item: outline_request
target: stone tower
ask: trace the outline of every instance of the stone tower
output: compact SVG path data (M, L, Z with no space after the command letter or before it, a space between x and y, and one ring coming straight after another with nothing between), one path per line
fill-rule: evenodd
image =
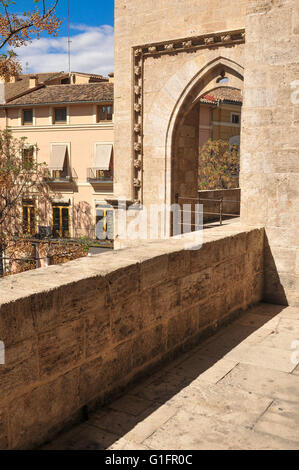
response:
M244 104L241 134L241 161L242 222L252 225L266 226L265 281L265 298L280 303L298 304L298 278L299 266L298 243L298 170L299 166L298 145L298 104L299 100L298 45L298 4L296 0L240 0L236 8L236 1L202 0L115 0L115 196L148 207L153 204L172 204L178 197L182 202L185 198L196 197L197 189L196 163L197 159L198 119L197 104L204 93L215 88L222 73L229 79L227 85L244 91ZM170 217L165 208L164 219Z

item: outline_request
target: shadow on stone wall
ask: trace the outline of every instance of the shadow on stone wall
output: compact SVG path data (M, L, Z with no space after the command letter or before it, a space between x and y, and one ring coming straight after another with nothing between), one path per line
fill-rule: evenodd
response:
M282 311L284 306L261 304L244 312L241 316L244 320L230 323L204 341L193 351L187 352L190 347L179 348L165 360L143 374L127 389L123 397L121 392L112 396L107 405L98 409L96 401L85 407L82 419L86 424L83 428L79 426L57 437L55 441L44 445L43 450L105 450L123 437L130 442L141 438L146 439L146 433L152 432L147 427L143 428L143 421L151 415L156 428L163 423L158 409L168 401L170 406L176 405L170 400L211 368L221 359L248 337L263 326ZM132 434L127 435L132 430Z
M281 276L278 272L276 264L266 233L265 234L264 261L264 294L263 301L270 303L287 306L289 303L287 299L286 293L284 288L281 282Z

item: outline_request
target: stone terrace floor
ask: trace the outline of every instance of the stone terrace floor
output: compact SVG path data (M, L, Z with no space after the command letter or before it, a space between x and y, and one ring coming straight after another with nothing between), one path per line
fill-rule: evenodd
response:
M292 363L291 356L294 351L291 346L293 341L299 340L299 308L284 307L267 304L261 304L246 312L231 324L201 343L195 348L133 387L121 398L91 415L89 420L62 434L54 441L45 445L42 449L105 449L118 450L151 449L155 450L210 449L299 449L299 366Z

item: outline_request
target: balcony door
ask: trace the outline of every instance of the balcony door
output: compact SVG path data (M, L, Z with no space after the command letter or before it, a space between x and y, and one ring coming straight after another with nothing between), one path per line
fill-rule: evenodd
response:
M52 203L52 230L54 238L70 238L70 207L69 203Z

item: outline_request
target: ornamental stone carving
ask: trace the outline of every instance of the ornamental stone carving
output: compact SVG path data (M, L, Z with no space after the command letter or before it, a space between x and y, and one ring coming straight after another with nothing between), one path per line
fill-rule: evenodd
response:
M174 44L172 43L168 44L165 45L165 50L172 51L174 48Z
M229 34L228 34L221 36L222 43L223 42L229 42L231 39L231 35Z
M187 49L191 47L192 47L192 41L190 40L188 41L184 41L183 44L183 48Z
M134 166L136 169L140 169L141 167L141 160L137 159L135 159L134 162Z
M134 178L134 179L133 183L135 188L139 188L141 187L141 183L139 179L138 178Z
M139 103L135 103L134 106L134 110L139 113L141 110L141 104Z
M141 143L137 143L137 141L134 145L134 150L137 151L141 151L142 145L141 147Z

